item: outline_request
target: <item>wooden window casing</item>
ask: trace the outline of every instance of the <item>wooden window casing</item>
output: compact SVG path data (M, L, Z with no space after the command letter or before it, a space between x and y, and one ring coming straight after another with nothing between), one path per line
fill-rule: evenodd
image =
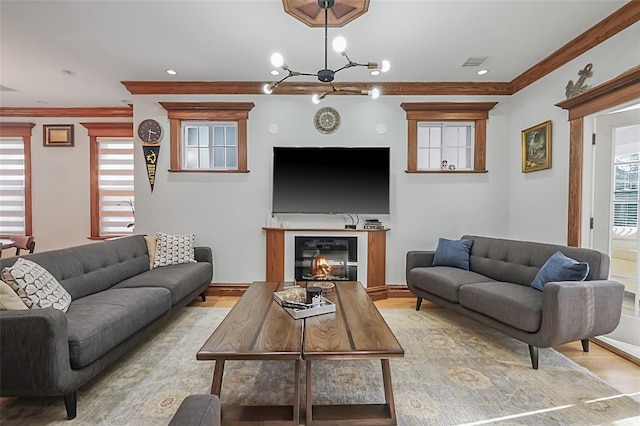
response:
M405 110L408 127L408 146L407 173L486 173L486 122L490 111L498 102L461 103L457 102L424 102L422 103L402 103L401 107ZM474 162L472 170L421 170L417 169L418 146L417 139L419 122L443 122L445 121L473 121L475 125L474 144Z
M170 124L170 172L223 173L248 173L247 154L247 128L249 112L256 105L251 102L159 102L167 111ZM188 120L237 122L238 165L237 169L184 169L182 158L182 122Z
M24 166L24 179L25 183L24 196L24 215L25 235L33 235L32 218L32 184L31 161L31 143L32 129L36 123L18 123L0 122L0 137L9 137L22 138L23 144Z
M105 123L99 122L97 123L79 123L89 130L88 131L90 146L90 205L91 239L103 239L113 237L113 235L101 235L100 202L99 177L99 144L98 137L122 137L133 138L133 123L129 122L119 122Z

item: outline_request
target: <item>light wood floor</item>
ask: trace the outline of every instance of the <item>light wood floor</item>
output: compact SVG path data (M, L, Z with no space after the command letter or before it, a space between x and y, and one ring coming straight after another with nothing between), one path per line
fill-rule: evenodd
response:
M581 342L577 341L553 348L584 367L620 391L625 394L635 395L635 400L640 400L640 367L591 341L589 353L582 352ZM381 308L415 309L415 298L391 298L374 302L379 309ZM232 307L239 298L226 296L222 297L207 296L207 301L202 303L199 299L193 302L189 306L224 307ZM422 304L422 309L443 309L425 300ZM542 364L539 368L545 368Z

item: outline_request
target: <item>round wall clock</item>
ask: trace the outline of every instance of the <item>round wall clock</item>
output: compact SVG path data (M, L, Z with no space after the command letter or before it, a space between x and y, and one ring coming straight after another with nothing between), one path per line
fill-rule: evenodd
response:
M138 129L138 135L142 142L146 143L155 144L159 143L162 136L162 128L159 122L153 119L145 119L139 124Z
M320 132L325 134L329 134L335 132L340 125L341 119L338 111L333 108L329 107L323 107L317 111L314 117L314 125L316 129Z

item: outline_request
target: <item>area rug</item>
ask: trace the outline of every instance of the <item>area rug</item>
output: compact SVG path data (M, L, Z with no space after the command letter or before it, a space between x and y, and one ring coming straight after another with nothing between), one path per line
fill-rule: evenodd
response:
M552 424L588 425L615 424L640 424L640 405L553 349L540 349L540 370L531 369L527 345L445 309L381 309L382 314L405 350L405 358L391 359L391 371L399 425L457 425L464 424L539 425ZM196 361L195 354L230 309L224 308L188 307L166 325L157 335L78 392L78 417L72 422L67 421L62 398L2 398L0 409L0 425L167 425L183 399L189 394L206 393L210 390L214 361ZM293 361L250 362L230 360L226 363L221 397L223 401L250 405L275 404L291 404L291 388L293 381ZM314 403L384 403L380 362L371 360L357 361L314 361Z

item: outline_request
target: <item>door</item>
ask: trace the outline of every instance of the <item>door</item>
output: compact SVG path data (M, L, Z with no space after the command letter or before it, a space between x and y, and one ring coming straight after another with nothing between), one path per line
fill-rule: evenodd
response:
M596 117L595 121L596 133L596 142L593 155L594 161L593 201L592 214L593 219L592 248L609 254L611 259L610 278L625 285L625 295L621 321L616 331L604 337L607 342L637 357L640 357L640 262L638 262L640 251L640 237L638 231L640 196L640 108L627 111L612 113Z

